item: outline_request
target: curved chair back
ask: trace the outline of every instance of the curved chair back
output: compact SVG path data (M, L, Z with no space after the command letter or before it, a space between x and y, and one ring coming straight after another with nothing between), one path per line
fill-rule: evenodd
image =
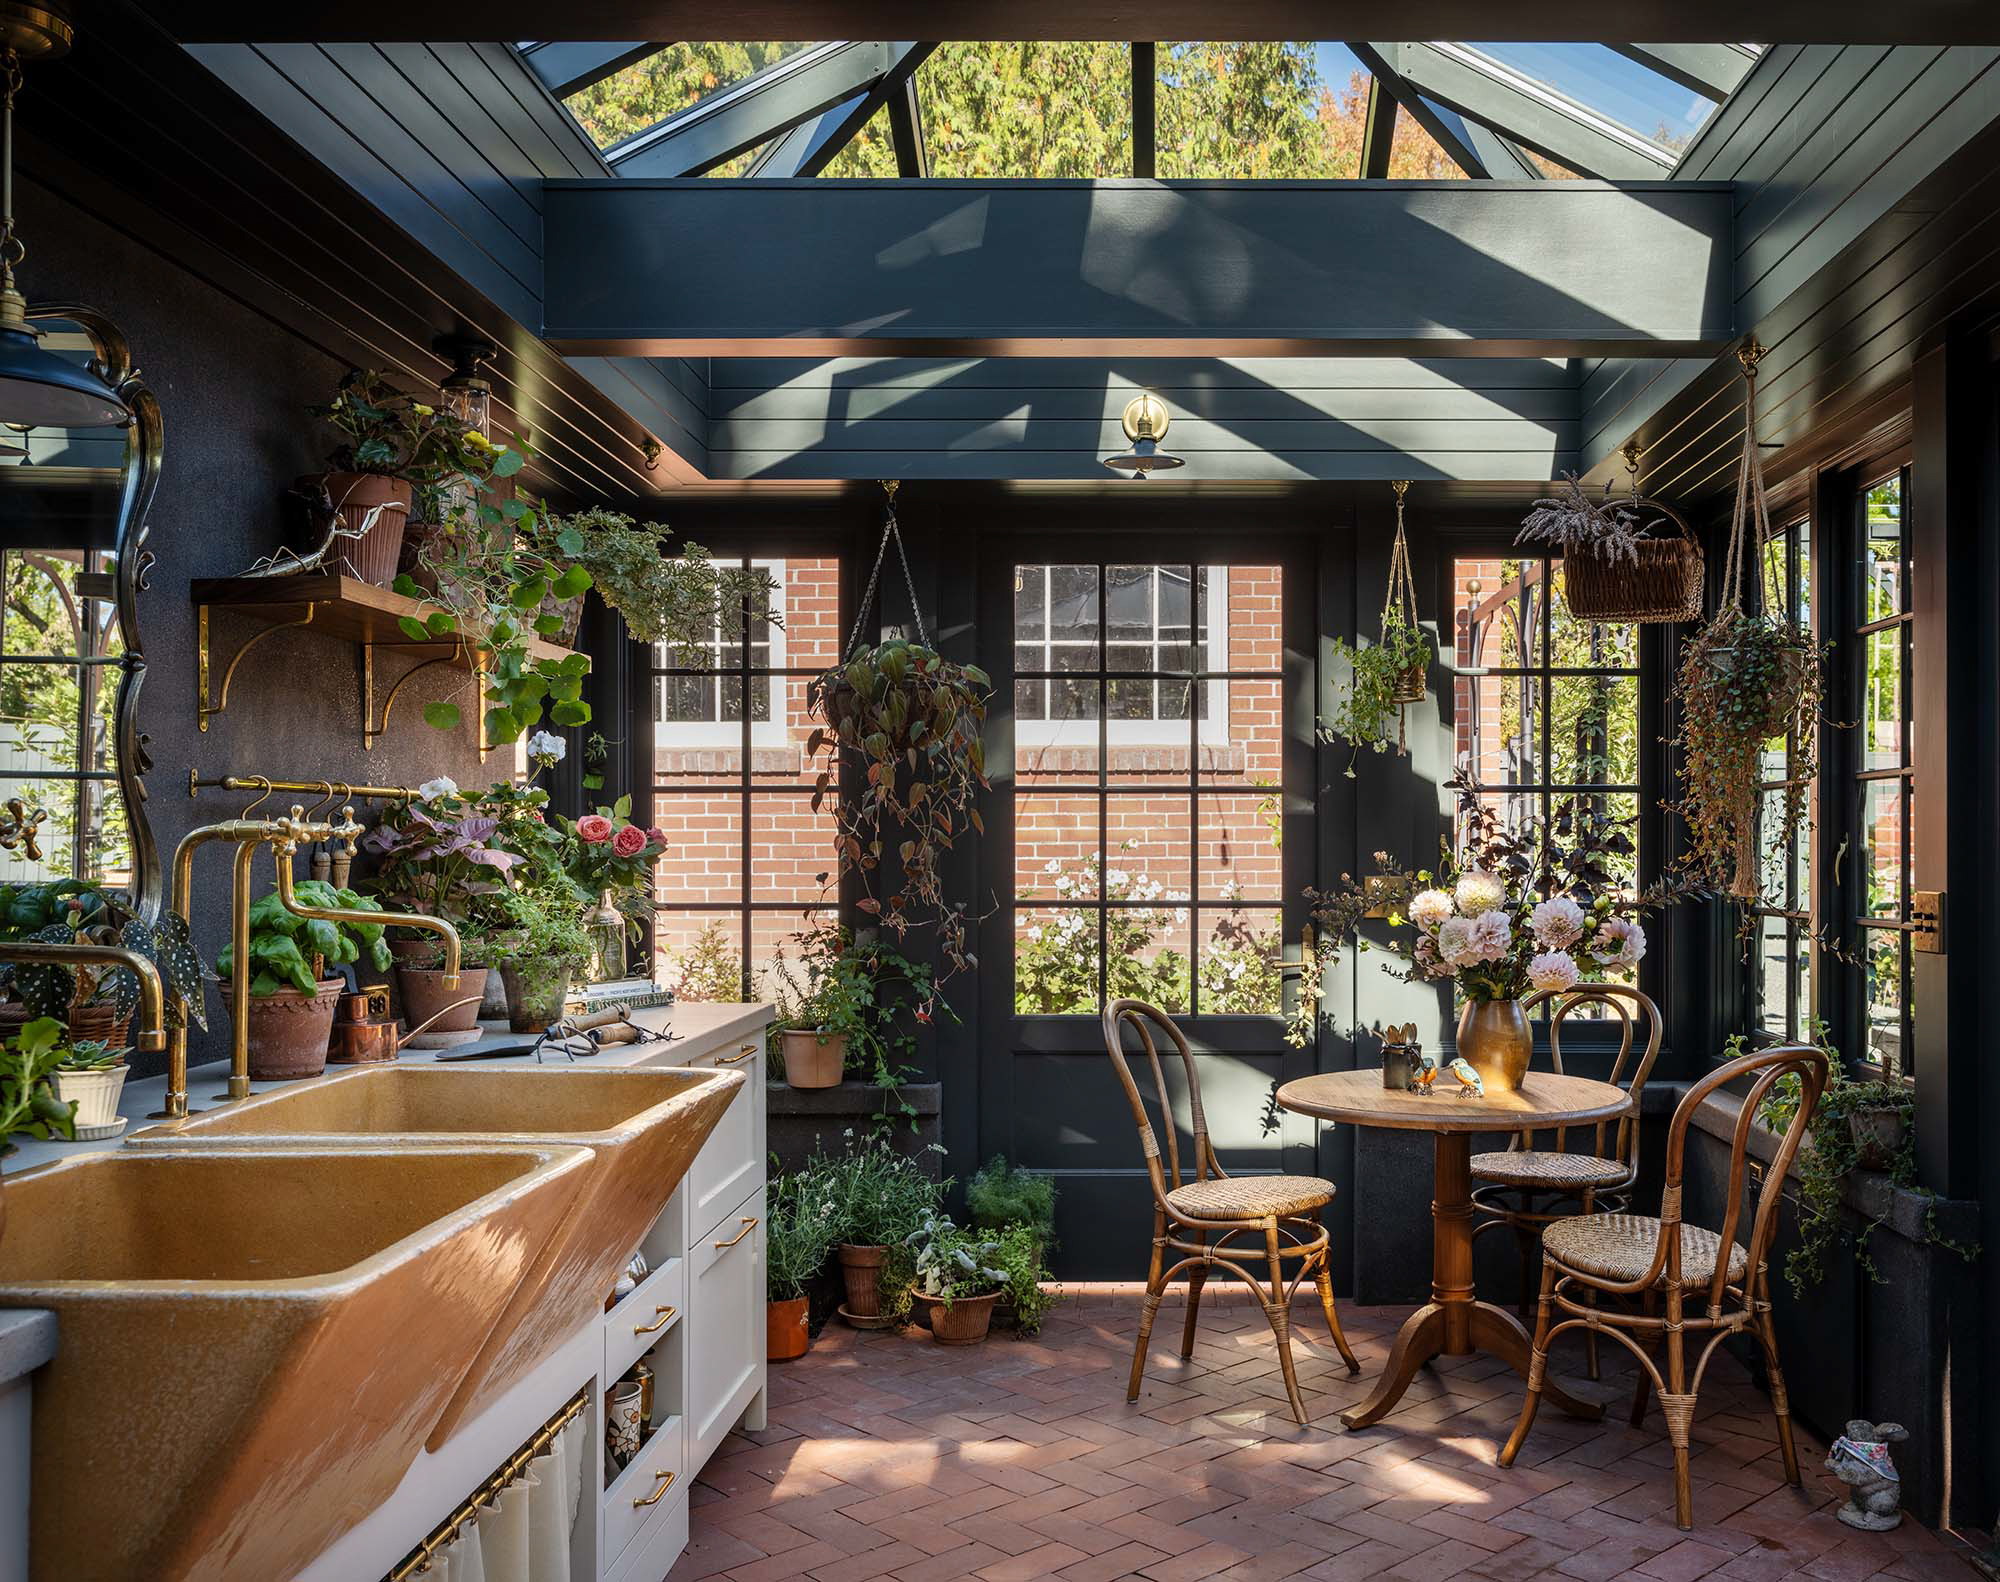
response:
M1101 1019L1107 1049L1131 1107L1157 1203L1164 1209L1166 1194L1183 1184L1177 1125L1155 1029L1163 1033L1180 1055L1188 1093L1192 1136L1191 1181L1197 1182L1222 1174L1211 1149L1194 1060L1184 1035L1164 1012L1139 1000L1119 999L1107 1004ZM1127 1059L1123 1041L1126 1024L1136 1030L1165 1136L1164 1154L1142 1091Z
M1825 1053L1807 1045L1777 1046L1740 1057L1714 1070L1687 1090L1676 1109L1669 1131L1661 1212L1662 1233L1652 1272L1667 1271L1670 1290L1679 1288L1683 1169L1687 1129L1704 1099L1727 1083L1750 1078L1733 1130L1725 1215L1717 1231L1723 1251L1707 1293L1710 1316L1719 1315L1728 1279L1728 1250L1740 1224L1749 1134L1762 1101L1785 1075L1798 1076L1800 1101L1769 1166L1746 1246L1751 1281L1764 1263L1777 1226L1777 1208L1783 1197L1782 1184L1810 1125L1831 1068Z
M1560 1075L1564 1070L1561 1042L1564 1021L1583 1005L1608 1005L1620 1019L1620 1042L1607 1081L1627 1088L1633 1103L1618 1119L1591 1123L1591 1151L1596 1157L1623 1162L1629 1174L1636 1174L1640 1108L1644 1088L1659 1053L1663 1034L1662 1017L1654 1001L1635 987L1616 984L1588 984L1566 991L1542 990L1522 1002L1524 1012L1552 999L1557 1002L1550 1021L1549 1042L1552 1069ZM1556 1149L1570 1152L1567 1136L1572 1127L1556 1128ZM1533 1147L1532 1134L1524 1133L1516 1140L1519 1147Z

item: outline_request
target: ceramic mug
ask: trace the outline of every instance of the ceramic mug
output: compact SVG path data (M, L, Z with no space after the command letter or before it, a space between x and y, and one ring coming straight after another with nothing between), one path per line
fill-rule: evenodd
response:
M607 1394L606 1430L607 1452L615 1465L621 1469L629 1464L640 1449L644 1417L643 1408L643 1385L638 1378L624 1378L615 1383Z

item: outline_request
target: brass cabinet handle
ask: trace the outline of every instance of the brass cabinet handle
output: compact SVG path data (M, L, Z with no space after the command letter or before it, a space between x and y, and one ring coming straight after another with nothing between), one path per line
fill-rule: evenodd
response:
M632 1499L633 1508L643 1508L652 1506L662 1499L676 1480L676 1474L671 1471L656 1473L656 1487L650 1495Z
M733 1247L744 1240L756 1227L759 1222L757 1217L745 1217L740 1221L743 1227L736 1236L728 1240L713 1243L715 1250L722 1250Z
M716 1061L717 1065L733 1064L754 1058L758 1051L756 1045L746 1045L738 1054L731 1056L718 1056Z
M671 1321L676 1312L676 1308L670 1305L662 1305L655 1308L656 1318L652 1323L634 1326L633 1332L635 1336L656 1332Z

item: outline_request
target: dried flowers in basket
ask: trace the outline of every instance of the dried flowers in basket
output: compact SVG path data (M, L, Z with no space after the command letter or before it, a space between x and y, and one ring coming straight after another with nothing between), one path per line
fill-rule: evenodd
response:
M1705 567L1702 548L1683 518L1670 507L1641 497L1638 487L1638 446L1630 443L1623 450L1631 480L1629 498L1615 501L1591 499L1576 474L1565 474L1558 494L1538 500L1524 521L1515 543L1547 545L1562 557L1564 597L1575 620L1589 622L1663 623L1697 620L1701 613ZM1655 520L1642 524L1643 516L1655 513ZM1672 535L1654 535L1671 525Z

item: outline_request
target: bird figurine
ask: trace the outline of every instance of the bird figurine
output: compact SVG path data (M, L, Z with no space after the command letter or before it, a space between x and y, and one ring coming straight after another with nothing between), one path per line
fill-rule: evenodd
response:
M1484 1097L1483 1080L1464 1058L1454 1056L1446 1069L1457 1080L1459 1096Z
M1439 1072L1439 1062L1436 1054L1418 1049L1417 1054L1417 1066L1411 1090L1423 1096L1429 1096Z

